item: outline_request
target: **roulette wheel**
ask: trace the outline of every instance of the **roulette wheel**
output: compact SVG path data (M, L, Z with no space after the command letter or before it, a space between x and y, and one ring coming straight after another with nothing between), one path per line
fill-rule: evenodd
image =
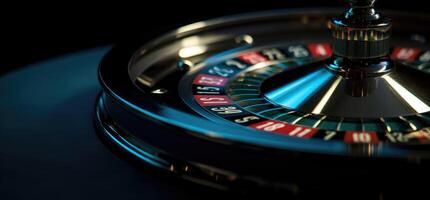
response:
M281 10L239 15L200 22L185 26L146 43L141 39L84 52L37 66L39 73L32 71L21 71L1 78L2 87L1 109L4 114L15 117L0 122L0 132L33 133L38 136L31 139L6 134L1 141L4 158L16 159L26 154L27 161L19 161L19 168L26 173L15 175L16 166L3 161L0 170L7 172L2 178L4 195L11 198L26 198L49 185L51 198L63 198L66 192L68 198L83 198L77 194L54 184L63 181L74 186L88 198L124 198L124 193L133 198L201 198L242 197L336 198L384 198L404 194L408 195L425 193L429 155L430 129L430 50L428 40L430 18L423 15L392 11L378 12L374 7L375 0L350 0L347 10L334 9ZM15 118L44 118L44 123L23 123ZM25 193L16 192L19 183L33 186ZM49 158L36 156L48 153L62 162L51 163ZM51 144L51 148L40 150L34 141ZM24 89L18 85L27 81L41 83ZM35 129L61 133L55 138ZM32 146L33 152L14 148L21 145ZM98 139L113 152L107 152L103 145L91 143ZM173 179L173 186L159 180ZM42 101L39 95L50 97L51 101ZM11 82L18 83L14 88L5 87ZM42 111L35 115L30 114L29 109ZM73 65L75 70L62 73ZM116 162L117 157L130 162ZM68 108L69 112L58 112L62 108ZM77 94L67 91L80 89ZM31 76L42 73L50 76ZM22 102L12 101L19 96ZM94 125L94 133L87 130ZM62 67L53 71L53 65ZM64 78L58 82L58 73ZM16 156L8 156L12 150Z
M423 178L423 170L428 163L428 146L430 139L430 90L428 86L430 53L425 39L428 29L415 24L427 24L428 17L394 12L378 13L372 0L350 0L348 9L342 13L336 10L277 11L230 17L188 25L144 45L136 41L114 47L103 60L99 69L99 77L103 90L98 100L95 122L103 139L130 157L181 178L223 190L230 190L242 193L260 193L283 192L297 194L307 191L327 191L330 187L349 192L366 185L366 193L379 192L419 186L412 183L418 177ZM398 182L409 182L406 186Z

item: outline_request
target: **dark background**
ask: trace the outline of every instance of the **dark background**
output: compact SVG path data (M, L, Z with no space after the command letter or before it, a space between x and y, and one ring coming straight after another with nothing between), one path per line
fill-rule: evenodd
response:
M286 8L346 6L346 0L273 0L247 1L241 0L219 1L214 0L184 1L151 0L134 3L119 1L115 3L99 2L58 1L43 5L38 1L30 4L22 2L18 5L0 7L0 74L17 68L21 66L54 56L85 48L114 43L138 36L143 37L149 40L165 32L190 23L225 15L263 10ZM428 12L428 1L420 0L397 1L391 0L381 0L377 3L377 7L415 12Z

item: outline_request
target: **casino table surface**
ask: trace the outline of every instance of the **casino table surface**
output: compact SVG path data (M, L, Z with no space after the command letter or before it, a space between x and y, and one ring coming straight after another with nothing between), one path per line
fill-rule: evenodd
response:
M40 62L0 76L0 199L123 199L203 199L216 199L225 194L194 184L187 183L142 166L136 165L116 154L114 150L104 145L97 135L93 125L95 99L101 90L97 78L97 70L98 64L110 47L100 47L70 54Z

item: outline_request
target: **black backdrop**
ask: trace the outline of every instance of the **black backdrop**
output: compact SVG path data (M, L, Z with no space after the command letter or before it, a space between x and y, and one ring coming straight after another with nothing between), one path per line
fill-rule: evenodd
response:
M262 10L285 8L346 6L346 0L268 0L252 1L236 0L224 1L210 0L190 1L158 0L142 1L135 3L121 1L116 3L100 2L76 2L58 1L43 5L38 1L29 4L23 2L18 5L4 5L0 7L0 74L17 68L24 65L68 52L95 46L114 43L138 35L150 39L167 31L186 24L219 16ZM393 0L380 0L377 5L384 8L410 11L427 12L428 2L424 0L397 1Z

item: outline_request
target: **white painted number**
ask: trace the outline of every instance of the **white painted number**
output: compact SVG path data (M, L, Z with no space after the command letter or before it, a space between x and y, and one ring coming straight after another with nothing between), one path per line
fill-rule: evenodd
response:
M285 56L280 50L276 49L265 49L267 50L263 50L261 53L266 56L271 60L278 60L285 59Z
M267 122L267 123L257 126L256 128L260 130L271 132L281 128L285 127L285 124L272 122Z
M429 62L430 60L430 51L425 52L423 55L420 56L419 61L422 62Z
M241 113L242 111L233 106L228 106L230 107L219 107L213 108L210 110L217 112L219 114L225 115L226 114L234 114Z
M197 93L200 94L220 94L220 88L215 87L201 86L197 86L197 91L198 89Z
M358 143L370 143L372 138L371 137L368 133L353 133L353 142Z
M329 140L333 138L336 134L338 132L332 131L327 131L326 133L326 137L325 135L324 140Z
M414 49L406 48L402 48L397 54L396 58L400 60L409 60L416 52L416 50Z
M246 65L241 63L235 60L229 60L228 62L227 60L225 64L229 66L235 67L239 69L244 69L248 66Z
M386 133L386 137L392 142L394 143L399 142L408 142L408 138L402 133L396 132L392 133Z
M290 136L303 137L310 133L312 130L307 128L299 127L296 128L288 134Z
M234 71L235 70L222 68L216 66L212 67L209 71L210 74L218 75L223 77L227 77L234 73Z
M226 99L224 98L212 97L214 98L200 98L200 101L203 101L205 105L206 104L226 104L230 102L226 101Z
M217 85L223 85L223 81L225 80L221 79L220 79L208 77L202 77L200 81L199 79L199 83L202 84Z
M309 52L302 46L290 46L289 48L288 46L288 51L293 54L294 57L298 58L305 57L309 56Z
M260 119L259 117L255 116L248 116L238 119L235 120L236 123L247 123L247 122Z

